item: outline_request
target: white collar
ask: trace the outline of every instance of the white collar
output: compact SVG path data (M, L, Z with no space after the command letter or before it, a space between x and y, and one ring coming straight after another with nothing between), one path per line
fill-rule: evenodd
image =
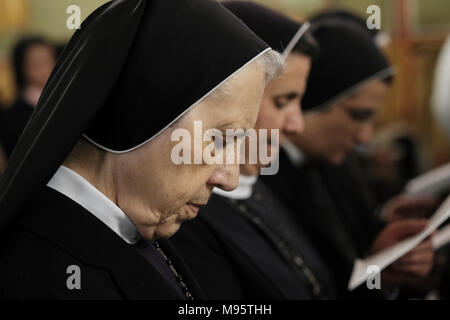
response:
M250 198L252 194L253 189L253 185L257 182L258 176L251 176L239 175L239 182L238 186L235 190L231 191L224 191L218 188L213 188L213 193L230 199L237 200L244 200Z
M304 153L297 147L291 142L289 140L285 140L287 141L284 141L282 147L286 153L288 158L291 162L296 168L300 167L306 160L306 157Z
M61 165L54 175L48 183L47 186L63 194L77 203L94 215L125 241L130 244L136 243L140 237L139 233L135 225L125 213L112 201L81 176L74 171Z

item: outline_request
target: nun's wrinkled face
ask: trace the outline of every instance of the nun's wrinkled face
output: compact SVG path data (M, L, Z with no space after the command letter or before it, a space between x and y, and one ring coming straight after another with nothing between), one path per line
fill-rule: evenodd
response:
M118 189L116 197L116 203L130 218L136 225L143 237L147 239L157 239L170 237L179 229L181 222L194 218L201 206L206 205L214 187L229 191L235 189L238 183L239 167L237 160L230 164L174 164L172 157L172 150L180 142L172 140L172 133L178 129L187 130L194 138L194 121L201 121L203 131L210 129L218 129L222 131L225 139L226 129L242 129L246 130L253 127L256 121L265 85L265 71L263 65L256 63L252 63L237 73L227 84L227 93L216 97L209 97L199 103L170 128L145 145L131 152L116 156L116 185ZM203 143L201 148L205 149L208 143Z
M311 112L305 115L305 129L303 133L294 137L293 142L304 152L310 156L324 160L333 165L338 165L342 163L348 154L354 150L356 146L366 144L371 140L373 129L373 121L378 110L386 97L389 87L385 82L379 81L373 81L365 86L356 94L337 103L324 111L318 112Z

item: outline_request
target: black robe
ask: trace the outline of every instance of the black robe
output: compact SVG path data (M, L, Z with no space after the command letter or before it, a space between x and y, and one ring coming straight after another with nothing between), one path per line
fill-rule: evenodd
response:
M186 299L180 290L176 290L133 246L128 244L88 211L64 195L46 186L21 212L14 224L2 238L0 250L0 299ZM196 299L202 299L204 296L190 272L171 245L166 241L159 241L160 245L172 261L177 271L181 275L189 290ZM81 290L74 289L69 290L66 283L69 276L66 269L72 265L80 267Z
M371 246L382 226L381 222L375 214L377 204L371 198L368 187L358 174L350 159L340 167L333 167L323 163L308 160L297 167L289 160L285 152L280 151L280 168L277 175L261 177L269 187L281 197L291 208L299 224L303 226L323 259L332 270L338 291L338 298L385 298L384 294L377 291L370 292L363 286L352 292L348 292L347 287L356 257L362 258L370 252Z
M288 222L280 217L286 209L276 196L260 181L254 185L252 198L244 200L233 200L214 194L206 207L201 209L197 218L193 221L184 224L179 232L170 240L183 255L184 260L189 264L206 296L211 299L322 299L334 297L331 276L304 234L292 234L292 229Z

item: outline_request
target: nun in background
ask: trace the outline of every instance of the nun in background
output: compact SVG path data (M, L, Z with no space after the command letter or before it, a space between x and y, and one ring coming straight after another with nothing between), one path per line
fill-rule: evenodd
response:
M382 273L382 290L370 291L364 286L351 293L346 290L355 260L380 250L422 230L426 224L426 220L405 220L394 222L386 226L376 214L376 204L373 200L369 189L357 168L349 159L350 153L358 146L369 142L372 134L373 118L385 99L394 71L370 34L354 23L332 20L319 22L313 26L313 33L321 48L319 56L313 63L302 105L306 111L304 132L289 136L290 143L286 143L280 156L280 171L278 175L265 177L268 185L284 199L296 213L295 218L309 233L324 260L333 272L338 290L338 298L384 298L391 294L390 289L398 285L407 285L428 275L433 265L433 253L429 239ZM391 206L392 211L400 206ZM403 203L401 198L397 203Z
M289 208L263 183L258 178L261 164L252 164L249 160L249 152L246 152L245 164L241 164L239 184L236 190L229 192L214 189L212 198L206 207L201 209L197 219L184 225L180 231L171 241L179 251L192 269L207 297L211 299L325 299L334 297L333 281L329 271L316 252L313 245L302 230L302 226L296 225ZM272 130L279 130L281 142L285 139L286 134L300 132L303 126L301 111L298 107L304 92L312 58L317 52L317 46L307 29L308 25L296 22L279 13L253 3L237 1L228 1L222 3L273 48L286 56L286 68L284 73L269 84L265 91L255 129L268 129L267 135L272 136ZM276 142L268 140L267 149L273 148L272 155L276 148Z
M45 39L40 37L22 38L14 48L12 57L16 83L17 93L17 98L13 105L6 110L1 112L0 117L0 141L4 148L7 157L9 157L36 105L44 87L55 65L57 53L54 45Z
M449 35L443 45L436 64L431 101L431 105L434 117L434 118L443 130L449 140L450 138L450 93L449 89L450 85L450 35ZM443 278L439 286L439 294L442 299L450 299L450 266L449 268L450 247L447 246L440 251L447 255L447 262L444 271Z
M255 123L266 81L281 69L281 58L232 14L215 1L203 0L118 0L106 3L89 16L65 49L44 91L40 101L14 151L0 185L0 226L2 237L0 252L0 297L6 298L117 299L183 299L202 298L203 294L177 252L164 240L177 232L181 222L195 217L199 207L205 205L214 187L232 190L237 186L238 165L177 164L172 161L171 152L175 142L171 140L171 132L178 128L193 133L194 121L201 121L205 129L251 128Z

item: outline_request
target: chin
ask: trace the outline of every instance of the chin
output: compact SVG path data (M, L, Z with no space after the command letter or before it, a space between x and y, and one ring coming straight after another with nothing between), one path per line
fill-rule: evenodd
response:
M173 222L168 222L155 226L144 228L139 228L140 235L145 239L148 240L160 240L167 239L171 237L178 231L180 227L180 223L172 221Z
M157 226L154 232L154 240L163 239L167 239L173 236L180 228L181 224L177 222L170 222Z

